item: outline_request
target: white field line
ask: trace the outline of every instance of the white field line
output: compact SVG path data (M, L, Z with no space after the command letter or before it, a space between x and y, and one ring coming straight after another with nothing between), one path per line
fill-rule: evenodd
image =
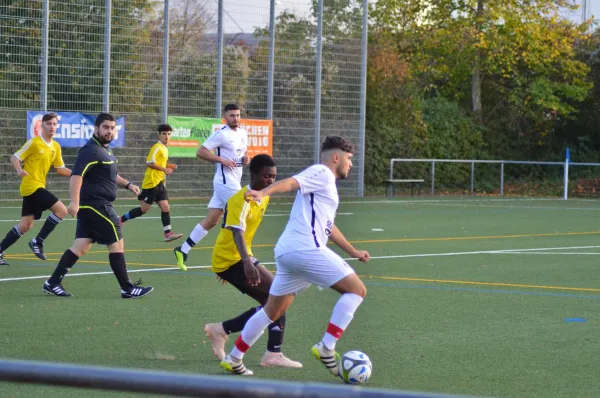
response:
M385 259L409 258L422 257L432 257L455 256L481 254L518 254L532 252L542 252L550 250L595 249L600 248L600 246L574 246L570 247L537 248L521 249L514 249L464 252L431 253L383 256L373 256L370 260ZM8 278L1 278L0 282L6 282L41 279L47 279L50 275L41 275L39 276L18 277ZM166 267L162 268L140 269L131 270L130 272L153 272L160 271L179 270L179 267ZM77 273L68 274L69 277L82 276L107 275L113 275L112 271L105 271L101 272ZM188 266L187 269L202 269L211 268L211 266ZM274 265L274 262L263 262L262 265ZM346 261L357 261L353 258L345 258Z
M265 213L263 217L278 217L289 216L289 212L284 213ZM158 216L141 216L135 219L138 220L142 220L146 219L150 220L157 219L162 219ZM193 218L196 216L171 216L170 219L186 219ZM11 219L0 219L0 222L18 222L21 220ZM350 215L354 215L354 213L348 212L340 212L335 215L345 216ZM76 221L76 218L67 218L62 221Z

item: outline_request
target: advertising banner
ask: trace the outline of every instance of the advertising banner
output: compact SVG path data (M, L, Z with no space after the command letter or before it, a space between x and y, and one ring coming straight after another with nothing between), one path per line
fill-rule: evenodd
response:
M168 122L173 128L173 132L169 148L169 157L195 157L198 149L203 142L215 131L221 128L224 124L224 120L213 118L187 117L177 116L168 116ZM248 154L250 158L257 154L264 153L272 155L272 148L273 124L271 120L242 119L240 127L245 129L248 133Z
M93 134L96 115L85 114L78 112L55 112L58 116L58 126L57 131L53 139L57 141L63 148L74 147L83 147ZM27 111L27 140L42 134L42 119L43 115L50 112L44 111ZM110 146L114 148L125 147L125 117L116 118L116 129L115 136Z
M191 158L196 157L196 153L202 143L217 129L221 127L221 119L215 118L186 117L182 116L169 116L167 122L173 129L173 131L169 145L169 157Z

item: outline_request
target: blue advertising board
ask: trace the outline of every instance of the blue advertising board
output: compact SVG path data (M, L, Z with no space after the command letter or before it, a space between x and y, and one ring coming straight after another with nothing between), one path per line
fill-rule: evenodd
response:
M82 147L91 137L94 131L94 124L97 116L76 112L55 112L58 116L58 126L57 131L53 139L57 141L62 147ZM50 112L38 111L27 111L27 139L30 139L41 134L42 128L41 124L43 115ZM110 146L114 148L125 147L125 117L116 118L116 131L115 136Z

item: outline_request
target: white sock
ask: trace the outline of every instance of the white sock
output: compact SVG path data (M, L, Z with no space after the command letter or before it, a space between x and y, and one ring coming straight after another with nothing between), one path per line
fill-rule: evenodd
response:
M341 296L335 306L326 332L322 340L326 348L333 351L337 342L353 318L355 312L362 302L363 298L357 294L346 293Z
M273 322L266 314L262 308L261 310L254 314L246 323L240 335L236 341L233 349L230 355L235 358L242 359L245 353L260 337L263 334L266 327Z
M181 248L181 251L186 254L190 251L193 246L194 246L207 235L208 231L203 228L201 224L197 224L184 243Z

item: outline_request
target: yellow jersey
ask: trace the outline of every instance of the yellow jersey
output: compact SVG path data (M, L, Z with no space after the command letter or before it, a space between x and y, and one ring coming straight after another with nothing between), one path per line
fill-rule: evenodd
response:
M244 238L249 255L253 256L251 246L252 240L263 218L264 213L268 205L269 197L265 197L258 203L254 201L245 202L244 193L250 188L246 186L231 197L227 202L225 210L223 227L220 231L215 244L212 255L212 270L217 273L224 271L241 260L241 257L239 253L233 237L233 232L228 227L239 229L244 231Z
M24 162L23 169L29 174L22 178L20 189L21 197L32 195L38 188L45 188L47 175L52 165L56 168L61 168L65 167L60 146L56 141L52 140L48 143L40 136L36 136L25 143L13 156L17 157L20 161Z
M160 141L152 146L146 159L146 163L153 163L158 166L166 168L168 157L168 148ZM165 172L147 167L142 185L142 189L152 189L165 180Z

